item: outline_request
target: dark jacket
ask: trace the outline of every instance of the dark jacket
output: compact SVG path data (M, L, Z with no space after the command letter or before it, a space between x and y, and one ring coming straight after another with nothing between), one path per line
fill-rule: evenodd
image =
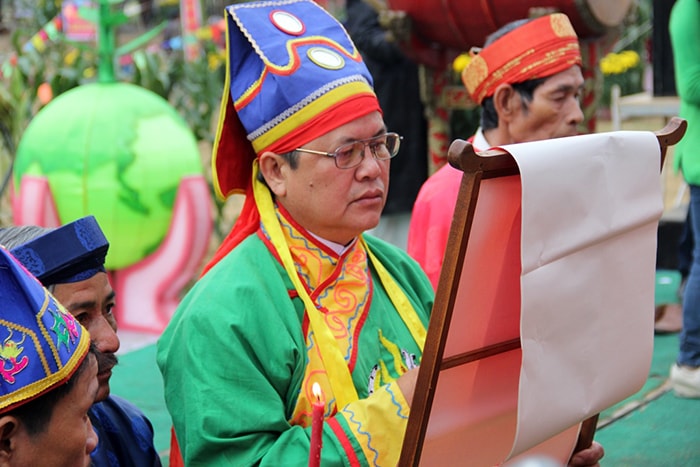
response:
M384 114L384 120L389 130L397 133L404 137L399 154L391 161L389 193L383 214L405 213L411 211L418 192L428 173L428 135L427 124L420 96L418 66L404 54L397 45L386 40L386 31L379 25L377 13L368 4L361 0L347 0L347 18L345 26L358 49L359 49L374 80L374 87Z

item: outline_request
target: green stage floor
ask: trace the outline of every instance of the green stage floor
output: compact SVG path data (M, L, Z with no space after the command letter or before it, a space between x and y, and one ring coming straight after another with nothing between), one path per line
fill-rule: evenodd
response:
M596 438L606 449L606 455L600 465L613 467L638 466L700 466L700 400L676 398L668 386L668 372L678 353L678 334L654 336L654 352L649 376L645 385L638 393L609 409L601 413Z
M668 371L676 356L678 348L678 334L655 336L653 359L648 380L642 389L633 396L601 413L596 438L606 448L606 455L601 463L601 467L621 467L700 466L700 400L677 399L668 389L667 383ZM162 379L155 363L155 344L150 344L146 347L123 354L112 378L112 392L129 399L143 410L154 425L156 446L167 465L170 423L163 399Z

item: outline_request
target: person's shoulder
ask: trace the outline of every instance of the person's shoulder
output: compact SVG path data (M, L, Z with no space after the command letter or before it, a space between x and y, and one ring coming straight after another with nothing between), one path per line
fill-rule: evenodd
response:
M258 261L261 253L268 250L256 231L256 233L250 235L232 250L219 260L217 264L212 267L210 271L215 271L217 275L227 271L235 276L235 271L231 271L231 267L243 267L248 263L254 263Z
M407 252L400 248L381 239L368 234L363 235L369 249L382 263L387 270L401 270L405 273L408 272L412 275L424 276L420 266Z
M152 424L142 411L132 403L125 399L115 395L110 395L104 400L93 404L89 411L89 415L99 439L98 447L91 455L92 465L131 465L158 466L162 465L154 444L154 432Z
M271 313L277 308L265 306L272 302L278 302L288 295L287 290L291 288L291 283L283 269L262 240L256 235L250 236L225 256L214 266L198 279L179 304L167 327L180 326L186 322L207 328L220 324L222 315L226 315L228 319L253 319L254 313L244 313L230 314L231 303L236 303L240 309L255 309L259 312L267 311Z
M129 419L141 419L148 420L143 411L131 402L117 395L110 394L105 400L95 403L90 409L91 412L104 416L113 417L117 416Z
M363 236L365 242L373 253L379 251L384 255L393 256L397 258L401 258L406 257L410 259L407 254L404 250L380 238L368 233L364 233Z
M232 287L245 287L249 284L255 284L265 279L271 269L275 267L276 260L258 235L254 234L247 238L222 258L213 267L197 280L190 293L205 294L215 293L219 289L231 290Z
M141 411L136 405L124 398L113 394L110 394L105 401L114 406L119 407L125 410L130 411L141 413Z
M445 164L426 180L421 188L416 203L423 202L441 202L444 197L446 192L457 192L462 178L463 172L455 168L448 164Z
M452 166L448 162L441 167L432 175L426 180L426 184L430 183L432 185L438 185L447 181L452 181L456 180L457 182L461 181L463 173L462 171Z
M151 422L141 410L137 406L125 399L115 395L110 395L104 400L93 404L89 411L89 414L95 428L98 432L98 436L114 438L115 436L119 439L125 439L129 436L136 436L140 439L147 440L152 444L153 432L153 427Z
M421 302L425 305L424 310L430 310L434 296L433 288L428 278L418 262L411 257L402 249L370 235L364 235L365 240L369 249L390 275L403 290L417 301Z

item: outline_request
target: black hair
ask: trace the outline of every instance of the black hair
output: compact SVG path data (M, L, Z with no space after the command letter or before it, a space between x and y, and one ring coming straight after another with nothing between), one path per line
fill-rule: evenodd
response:
M528 104L532 101L535 89L545 82L547 78L538 78L511 84L512 88L521 96L523 102L522 107L526 113L528 109ZM493 96L489 96L482 101L481 108L481 120L480 124L483 131L489 130L498 127L498 116L493 101Z
M291 169L295 171L298 167L299 163L299 156L298 151L294 150L289 152L281 154L280 156L286 160L289 164Z
M299 155L297 151L293 150L279 155L286 160L289 164L289 165L292 170L297 170L299 163ZM267 187L269 188L266 181L263 176L260 170L257 175L257 180L263 183Z
M44 432L48 427L52 417L55 406L65 397L66 397L75 386L80 376L89 367L90 354L95 354L96 350L95 344L91 342L89 352L68 380L36 398L1 415L10 415L14 416L21 421L30 436L35 436Z

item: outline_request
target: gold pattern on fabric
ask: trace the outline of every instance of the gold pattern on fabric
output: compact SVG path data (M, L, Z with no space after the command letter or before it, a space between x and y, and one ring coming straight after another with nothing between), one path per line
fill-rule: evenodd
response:
M470 63L470 71L468 74L464 73L464 82L469 92L473 94L478 85L486 79L488 75L488 65L484 59L478 55L475 55Z
M561 61L572 50L578 50L578 44L572 44L549 52L539 60L531 63L519 71L519 75L528 76L532 71ZM577 61L571 58L567 63L574 65Z
M323 318L316 305L310 297L296 270L293 259L276 215L272 198L269 189L256 178L260 168L257 159L253 162L252 178L253 192L260 215L260 220L269 236L270 240L298 294L304 304L311 328L315 333L318 349L327 368L334 368L333 376L330 382L337 405L341 407L358 399L349 369L338 349L330 330L325 326ZM331 395L325 394L326 400L331 399Z
M550 15L550 21L551 27L555 35L559 37L576 37L576 34L570 22L566 20L560 15Z
M512 70L520 66L524 61L529 60L532 55L536 53L536 49L529 49L502 65L502 67L492 72L490 76L479 79L480 75L465 74L465 81L476 82L473 88L481 87L477 94L477 99L480 101L487 97L487 92L494 89L503 80L505 76L510 74L508 82L516 83L530 79L532 74L533 70L538 70L552 64L555 64L566 58L573 51L577 51L579 48L578 42L573 44L568 44L558 49L552 50L548 52L539 60L535 61L531 61L525 66L511 74ZM572 66L577 63L576 57L571 57L564 62L560 62ZM481 73L477 68L476 72Z
M337 343L337 337L347 332L347 326L343 332L342 326L334 322L328 325L329 320L325 317L314 300L321 297L315 289L323 290L321 282L329 270L326 263L314 259L307 248L299 247L295 241L290 244L286 234L279 222L269 190L256 178L259 170L257 159L254 163L252 177L255 199L260 215L262 225L303 303L309 320L309 329L307 343L310 347L309 357L322 362L323 373L309 371L300 393L299 397L306 399L306 403L313 398L310 388L316 377L320 379L319 383L324 391L324 397L327 402L326 417L333 412L331 401L335 402L335 408L341 408L359 399L344 355ZM333 301L348 300L345 309L352 307L358 308L358 295L363 283L368 284L370 280L368 258L377 272L380 281L418 346L422 349L425 339L425 329L407 297L360 237L351 250L342 256L351 265L360 267L347 269L353 277L347 281L354 284L351 288L358 287L351 293L335 294ZM352 336L346 336L346 353L352 342ZM359 314L369 307L370 303L360 304ZM302 276L295 263L300 262L304 265Z
M346 365L353 364L359 337L358 327L364 322L363 316L369 311L371 294L371 278L367 255L359 242L355 242L353 246L340 257L323 249L299 231L281 215L277 215L281 228L298 273L321 314L324 323L331 333ZM310 426L312 410L312 386L315 382L320 384L326 402L326 415L331 415L336 402L330 397L333 393L313 329L308 329L306 339L308 361L303 382L295 411L290 423L303 426Z
M577 36L567 16L557 13L530 21L498 38L480 51L462 71L462 80L473 100L479 104L486 98L492 95L498 86L504 83L511 84L553 75L581 62L581 58Z

